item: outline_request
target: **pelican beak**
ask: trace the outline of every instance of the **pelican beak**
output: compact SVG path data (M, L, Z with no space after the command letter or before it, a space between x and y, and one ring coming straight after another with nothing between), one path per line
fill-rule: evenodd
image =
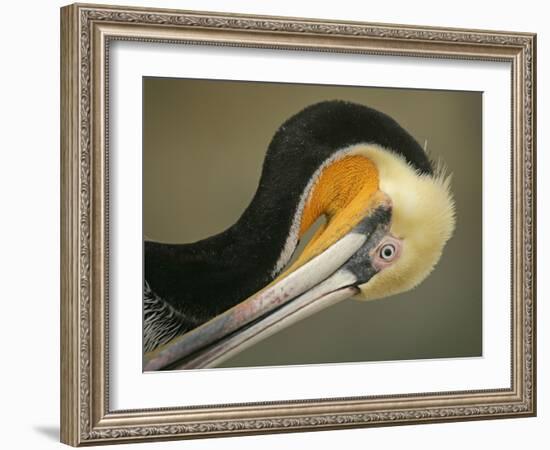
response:
M144 360L144 371L174 369L194 369L214 366L278 331L344 299L354 296L359 292L358 286L367 282L380 270L372 262L372 257L382 239L389 233L392 213L391 200L379 190L354 226L337 241L296 268L292 268L260 291L232 308L185 334L177 337L153 352L146 354Z

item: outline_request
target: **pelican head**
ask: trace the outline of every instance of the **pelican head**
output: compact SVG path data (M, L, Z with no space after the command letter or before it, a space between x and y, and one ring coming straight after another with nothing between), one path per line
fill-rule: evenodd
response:
M363 146L359 145L353 151L371 160L377 168L380 182L379 189L388 196L392 205L392 218L390 227L388 232L371 255L371 264L379 271L368 282L358 285L360 291L354 298L365 300L373 300L405 292L417 286L430 274L441 257L445 244L452 235L455 225L455 214L454 201L450 191L450 176L445 176L445 170L440 166L436 172L429 174L420 173L399 154L377 146Z

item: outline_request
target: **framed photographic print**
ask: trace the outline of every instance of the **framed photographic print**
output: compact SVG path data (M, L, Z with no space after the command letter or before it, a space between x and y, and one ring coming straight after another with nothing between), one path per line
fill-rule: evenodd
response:
M535 34L468 30L74 4L61 9L62 65L62 334L62 442L77 445L461 420L532 416L536 413L535 366Z

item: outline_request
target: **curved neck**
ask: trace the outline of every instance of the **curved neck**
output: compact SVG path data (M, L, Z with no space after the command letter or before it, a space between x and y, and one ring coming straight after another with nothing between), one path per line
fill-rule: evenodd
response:
M414 139L389 116L364 106L340 101L331 101L310 106L289 119L275 134L267 151L258 188L250 204L236 223L224 232L193 244L162 244L150 243L146 244L145 277L157 294L178 304L212 302L212 310L219 310L236 303L272 281L290 259L303 232L322 214L332 214L357 194L349 190L352 185L365 185L365 179L357 180L345 179L350 169L347 165L332 168L334 162L343 158L355 144L376 145L400 155L418 172L432 174L431 165L423 150ZM315 200L305 208L310 191L316 186ZM358 164L356 174L371 171L370 166ZM315 183L328 166L326 183ZM304 209L307 216L302 220Z
M352 147L358 144L376 145L403 156L408 163L421 173L432 173L431 164L424 151L414 139L390 117L380 112L364 106L346 102L333 101L321 103L308 107L285 122L275 134L267 151L257 192L250 204L236 224L226 232L240 243L240 249L232 249L245 257L258 252L263 254L261 270L271 270L271 276L278 274L291 257L303 233L323 214L331 214L345 206L356 193L351 190L362 188L369 178L373 184L378 182L372 163L350 160L348 164L333 164L349 155ZM314 186L317 190L314 202L306 209L306 203ZM326 174L320 183L321 173Z

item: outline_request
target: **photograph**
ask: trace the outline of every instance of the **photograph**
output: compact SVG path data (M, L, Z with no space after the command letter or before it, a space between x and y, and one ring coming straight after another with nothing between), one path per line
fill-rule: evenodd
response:
M537 415L536 338L536 33L525 31L454 27L434 22L431 26L324 19L141 7L73 4L61 8L60 33L60 386L60 440L72 446L374 427L526 417Z
M472 92L143 77L143 188L144 272L143 327L144 370L310 364L482 356L482 148L482 92Z

